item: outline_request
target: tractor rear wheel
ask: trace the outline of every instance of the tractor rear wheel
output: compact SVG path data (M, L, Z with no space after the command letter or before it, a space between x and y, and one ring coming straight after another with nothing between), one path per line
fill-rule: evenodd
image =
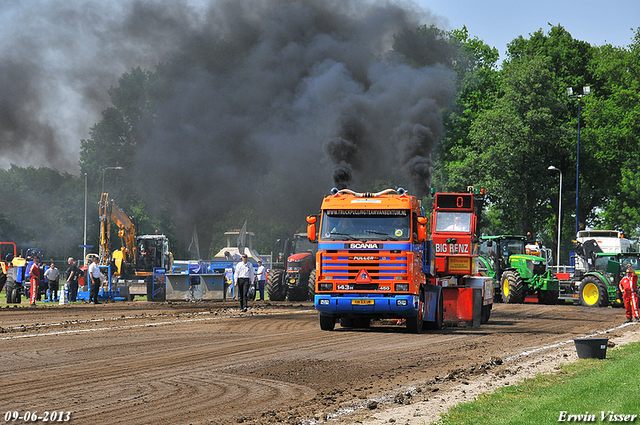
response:
M9 304L13 303L13 287L7 287L5 288L6 292L6 300L7 304Z
M524 287L524 283L519 273L512 271L507 271L503 273L501 281L502 298L505 303L516 304L523 303L525 298Z
M319 317L320 326L321 330L327 331L331 331L334 330L335 324L335 317L331 316L325 315L320 314Z
M10 297L11 295L11 303L18 304L22 303L21 302L21 295L19 289L20 288L14 287L11 290Z
M316 270L312 270L309 275L308 282L308 299L310 300L314 300L315 291L316 283Z
M608 295L604 285L599 279L593 276L587 276L582 282L579 289L579 298L581 306L594 307L606 307L608 304Z
M286 296L286 288L283 281L284 271L282 270L271 270L269 274L265 285L268 296L271 301L283 301Z

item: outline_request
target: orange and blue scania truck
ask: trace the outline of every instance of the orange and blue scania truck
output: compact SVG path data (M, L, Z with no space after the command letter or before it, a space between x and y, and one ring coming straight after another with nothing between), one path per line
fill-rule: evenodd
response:
M403 319L409 332L420 333L423 328L441 329L446 321L464 326L480 325L481 309L483 296L478 294L486 287L492 288L491 283L485 285L486 278L470 275L457 280L444 274L446 269L438 271L436 246L428 233L428 218L419 199L401 188L372 193L361 193L346 189L334 189L323 199L320 216L307 216L307 237L318 244L316 259L316 280L314 302L319 314L320 329L333 330L337 321L343 327L369 327L373 319Z

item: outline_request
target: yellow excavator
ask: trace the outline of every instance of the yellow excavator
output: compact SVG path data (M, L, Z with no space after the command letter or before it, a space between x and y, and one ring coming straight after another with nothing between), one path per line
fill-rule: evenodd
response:
M99 205L100 237L99 264L103 266L111 265L112 275L112 290L119 289L124 296L131 299L136 295L146 295L149 282L155 268L163 268L168 272L172 271L173 257L169 249L169 242L167 237L161 234L136 236L135 227L129 216L110 199L108 193L102 193ZM118 228L118 235L121 239L122 245L120 249L111 251L110 245L111 225L112 221Z

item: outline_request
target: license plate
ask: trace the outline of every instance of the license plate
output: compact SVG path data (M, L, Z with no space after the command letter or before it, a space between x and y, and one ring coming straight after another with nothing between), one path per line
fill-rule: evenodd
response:
M367 299L361 300L354 299L353 301L352 299L352 305L372 305L374 304L374 300Z

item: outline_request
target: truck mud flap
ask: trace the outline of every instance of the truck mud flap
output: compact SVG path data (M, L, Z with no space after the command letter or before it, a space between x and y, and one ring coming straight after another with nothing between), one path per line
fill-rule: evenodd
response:
M424 288L425 293L423 321L426 322L436 322L436 318L438 303L439 298L442 297L442 287L437 285L425 285Z
M445 325L449 326L468 327L479 327L481 323L481 311L483 302L482 297L482 288L442 287L444 310L444 317Z

